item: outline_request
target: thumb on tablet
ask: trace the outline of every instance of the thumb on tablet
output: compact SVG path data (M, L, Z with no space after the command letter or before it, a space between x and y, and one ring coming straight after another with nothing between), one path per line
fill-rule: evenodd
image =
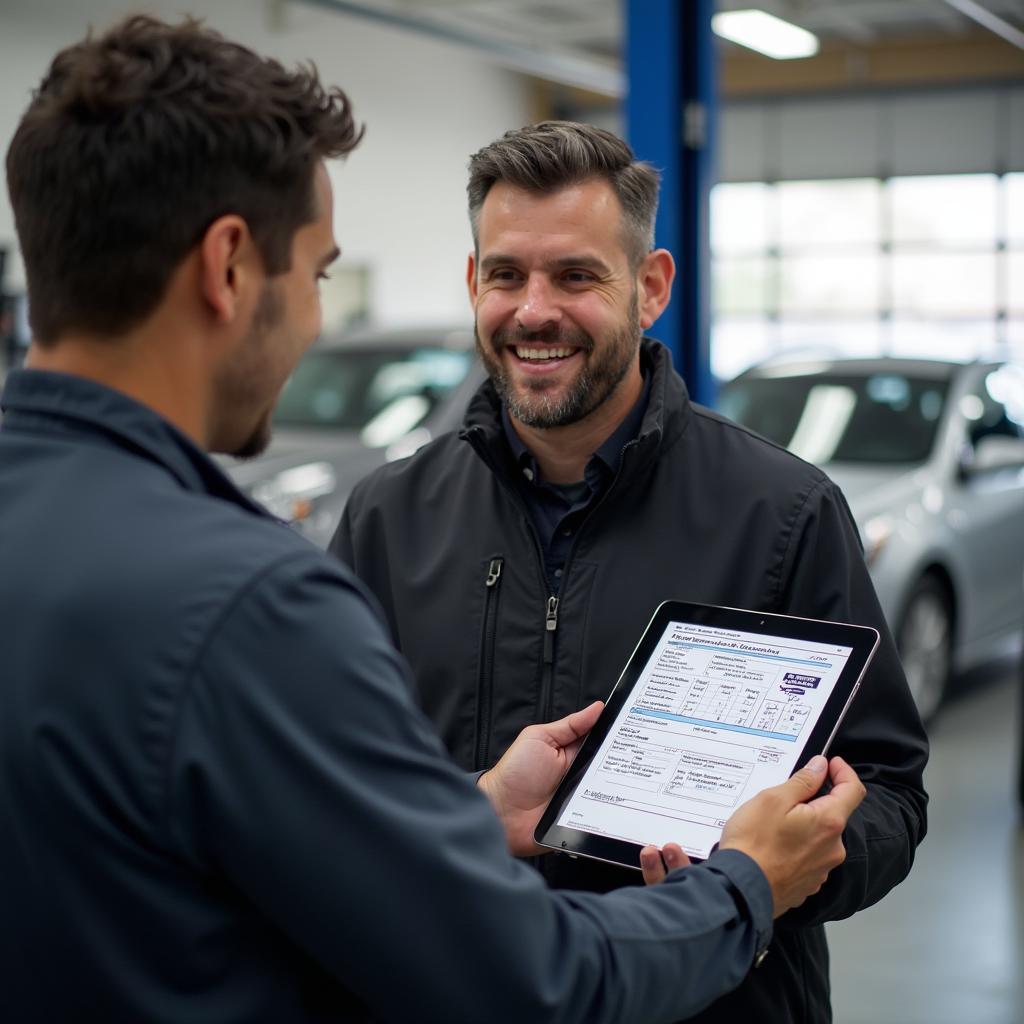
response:
M805 766L796 772L784 783L777 787L780 794L790 801L792 805L809 801L818 794L826 780L828 768L828 761L823 755L815 755Z
M820 803L834 805L838 812L848 818L862 801L866 794L866 789L854 770L840 757L836 756L829 761L829 774L832 787L828 794L812 801L812 806L816 806Z

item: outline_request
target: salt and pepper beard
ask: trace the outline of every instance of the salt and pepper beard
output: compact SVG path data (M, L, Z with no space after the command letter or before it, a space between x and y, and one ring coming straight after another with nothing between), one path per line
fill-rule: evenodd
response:
M528 332L518 327L496 329L486 349L475 326L476 347L498 395L511 417L526 426L544 429L566 426L584 419L605 401L625 377L634 361L641 337L637 291L634 287L625 320L613 332L600 351L591 336L580 328L560 329L556 327ZM542 377L525 382L525 393L516 391L502 365L499 355L502 348L527 345L531 342L579 349L590 356L562 396L554 399L543 393L551 379Z

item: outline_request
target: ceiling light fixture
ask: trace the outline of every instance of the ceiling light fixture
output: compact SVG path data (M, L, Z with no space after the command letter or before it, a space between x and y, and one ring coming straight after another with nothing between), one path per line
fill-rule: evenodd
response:
M818 37L806 30L758 9L746 9L717 13L712 18L712 29L719 36L775 59L790 59L811 57L819 51Z

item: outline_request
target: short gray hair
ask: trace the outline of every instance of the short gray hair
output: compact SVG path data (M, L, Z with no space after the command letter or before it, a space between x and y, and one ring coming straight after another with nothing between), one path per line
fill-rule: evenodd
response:
M565 121L546 121L504 133L502 137L474 154L469 161L470 176L467 188L474 245L478 249L478 224L480 211L490 189L499 181L535 193L550 193L596 177L609 183L622 208L624 217L624 246L634 266L653 248L655 221L658 201L659 173L651 164L637 160L629 145L613 133L588 124Z

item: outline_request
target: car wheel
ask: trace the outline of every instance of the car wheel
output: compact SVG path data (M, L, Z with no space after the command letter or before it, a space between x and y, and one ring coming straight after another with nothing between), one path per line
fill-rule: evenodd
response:
M940 582L931 576L925 576L917 584L908 600L896 638L897 645L910 690L923 721L933 718L942 702L951 672L952 658L952 615L949 597Z

